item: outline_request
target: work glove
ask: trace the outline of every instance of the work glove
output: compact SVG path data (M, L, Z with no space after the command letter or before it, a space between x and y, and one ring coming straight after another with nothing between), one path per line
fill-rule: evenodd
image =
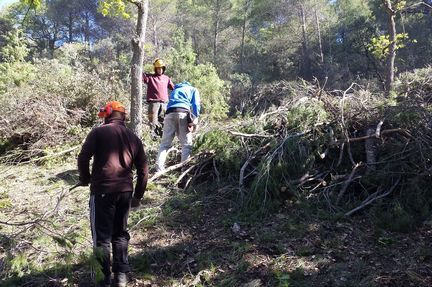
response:
M135 208L140 206L140 199L138 199L134 197L132 197L131 203L131 207L134 208Z

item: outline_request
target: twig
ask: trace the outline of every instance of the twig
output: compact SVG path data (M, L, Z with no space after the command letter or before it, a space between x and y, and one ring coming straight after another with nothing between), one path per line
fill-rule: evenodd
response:
M338 142L343 142L341 143L348 142L352 142L361 141L372 138L377 137L375 132L373 134L365 136L353 138L349 138L342 140L338 140ZM381 137L386 134L395 133L402 133L410 137L412 137L408 132L407 130L400 128L396 128L398 129L390 129L382 131L378 137L378 139L381 135Z
M277 110L270 112L261 114L258 120L259 121L263 120L266 117L270 115L279 113L284 111L288 111L290 109L286 108L278 108Z
M217 168L215 159L213 157L213 165L215 172L215 173L217 180L218 184L220 181L220 173Z
M35 225L42 221L43 221L53 215L58 211L61 202L68 193L80 186L81 185L77 184L66 190L62 189L58 197L55 207L51 210L43 214L41 217L31 221L19 222L6 222L0 221L0 224L12 226L18 226Z
M184 166L199 156L192 156L190 157L184 161L175 165L169 167L161 171L155 173L149 180L149 182L155 181L158 178L167 173L171 171L176 170Z
M182 173L174 184L174 185L178 185L181 181L191 170L197 166L199 165L197 164L198 165L193 165L187 169L187 170Z
M246 169L249 164L251 159L253 159L253 157L252 157L245 161L245 162L242 166L240 170L239 181L239 187L242 188L244 184L244 174Z
M207 152L208 153L200 153L194 156L189 157L189 158L184 161L180 163L169 167L165 169L154 174L149 180L149 182L155 181L158 178L165 174L174 170L176 170L186 165L193 160L194 160L200 157L201 155L206 154L211 154L211 157L208 158L204 161L196 165L201 165L205 162L207 162L212 159L213 159L215 155L211 153Z
M349 177L345 182L344 186L343 187L339 193L338 197L337 198L336 205L339 205L339 203L346 191L349 185L352 181L357 169L363 164L361 162L356 164L351 172L350 176Z
M338 167L342 162L343 158L343 154L345 145L345 142L342 142L340 149L339 158L336 166Z
M381 133L381 128L384 122L382 119L378 124L375 132L375 137L378 138L380 137Z
M71 148L64 150L60 152L49 155L34 159L30 160L24 163L26 163L35 162L50 158L57 157L66 154L75 150L81 147L81 143L80 145L75 146Z
M364 208L369 205L376 200L384 197L392 193L394 190L398 185L401 179L402 178L398 178L395 184L386 192L379 195L380 191L378 191L369 196L357 207L348 212L345 213L345 216L349 216L358 211Z
M255 134L247 134L233 131L229 131L232 135L246 137L256 137L267 138L271 138L275 136L271 135Z

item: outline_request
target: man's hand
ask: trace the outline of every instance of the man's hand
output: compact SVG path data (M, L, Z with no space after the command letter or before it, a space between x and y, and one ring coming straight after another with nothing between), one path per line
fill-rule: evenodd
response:
M134 197L132 197L131 203L131 207L134 208L135 208L140 206L140 199L138 199Z
M84 182L80 180L76 185L77 186L88 186L89 184L89 182Z

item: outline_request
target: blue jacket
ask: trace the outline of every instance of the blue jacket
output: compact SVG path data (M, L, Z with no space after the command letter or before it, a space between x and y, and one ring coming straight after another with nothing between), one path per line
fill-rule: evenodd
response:
M199 117L200 111L200 96L198 90L192 86L189 82L185 81L175 85L174 88L169 97L169 101L166 109L173 108L180 108L191 109L192 113L195 117Z

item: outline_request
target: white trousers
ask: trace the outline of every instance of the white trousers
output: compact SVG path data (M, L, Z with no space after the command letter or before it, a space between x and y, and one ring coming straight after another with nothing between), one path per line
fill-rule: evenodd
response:
M157 167L157 171L161 171L165 169L165 164L167 156L167 153L171 146L175 136L177 136L181 145L182 150L181 157L181 161L184 161L189 158L192 151L193 142L192 133L188 129L187 116L187 112L173 112L165 115L164 123L163 134L159 151L156 162Z

